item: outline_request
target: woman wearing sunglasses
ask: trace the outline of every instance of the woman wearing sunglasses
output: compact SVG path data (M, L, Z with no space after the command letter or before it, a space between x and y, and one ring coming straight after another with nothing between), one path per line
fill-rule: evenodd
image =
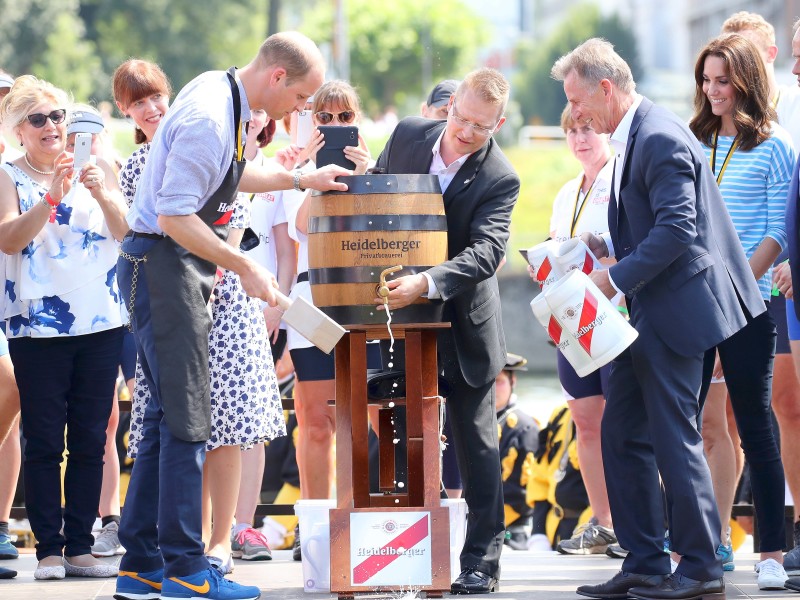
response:
M117 240L127 231L126 211L111 167L100 158L74 173L72 156L65 152L67 93L30 75L18 78L0 106L0 119L14 132L24 154L18 159L0 166L0 250L6 254L5 311L9 349L20 394L21 417L26 443L24 459L25 499L31 527L38 542L36 579L61 579L66 576L115 577L118 568L101 562L91 556L92 530L100 495L106 426L109 419L121 349L123 324L122 300L116 282ZM68 456L64 485L65 504L62 523L60 464L64 453L65 431Z
M332 447L334 435L333 410L327 403L334 395L334 355L323 353L290 326L287 330L287 343L296 372L295 396L297 400L295 405L298 424L297 456L300 478L301 497L305 499L323 499L329 497L332 479ZM357 125L360 117L360 103L356 92L350 84L344 81L334 80L324 84L314 95L312 110L314 125L336 126ZM301 296L312 303L308 272L308 193L291 190L283 193L283 197L290 236L299 243L297 282L291 292L292 299ZM344 148L345 156L355 164L354 175L364 175L372 159L363 139L359 134L359 146ZM303 153L313 157L301 168L314 168L313 161L318 150L324 146L324 138L316 129ZM299 546L296 539L295 560L299 560Z

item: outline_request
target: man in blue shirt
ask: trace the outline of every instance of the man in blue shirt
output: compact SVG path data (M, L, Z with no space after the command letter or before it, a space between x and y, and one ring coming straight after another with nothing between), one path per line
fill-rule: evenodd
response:
M133 470L120 528L120 540L127 551L121 562L115 598L126 600L150 598L212 598L218 600L253 600L261 595L258 588L225 580L205 559L201 531L201 490L205 445L210 433L210 405L207 340L211 323L207 307L217 266L237 272L246 293L275 305L277 284L271 273L225 242L237 192L260 192L285 189L347 190L346 185L334 182L336 176L353 174L335 165L309 173L290 172L275 164L246 164L242 157L246 123L253 109L263 109L275 121L301 108L324 80L324 60L313 42L299 33L281 33L268 37L253 60L242 69L204 73L188 84L178 95L157 131L128 219L131 228L122 245L118 271L120 287L128 305L139 357L152 396L144 415L143 436Z

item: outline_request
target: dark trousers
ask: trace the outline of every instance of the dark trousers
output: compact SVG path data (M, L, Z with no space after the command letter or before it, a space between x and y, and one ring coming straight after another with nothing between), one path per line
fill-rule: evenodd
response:
M205 442L186 442L172 435L165 420L157 383L161 376L168 377L169 373L160 373L154 343L147 280L140 265L138 276L132 320L139 358L151 395L145 413L140 444L127 493L119 532L120 542L127 550L120 563L120 570L142 572L165 568L165 577L186 576L208 568L201 535L202 503L202 472L205 455ZM120 289L126 302L130 304L133 264L121 256L117 271ZM143 256L156 241L140 237L124 240L122 247L124 252L137 257Z
M645 574L665 574L670 572L669 556L663 552L664 522L664 504L659 477L660 473L670 510L671 540L674 550L683 556L677 572L693 579L704 581L722 578L722 568L715 555L721 528L709 470L703 451L702 438L697 428L698 400L703 368L703 355L685 357L677 354L664 344L634 301L631 307L631 322L639 333L638 339L612 363L607 400L602 422L602 447L610 505L616 534L621 545L630 551L622 566L623 571Z
M785 484L782 461L773 430L771 408L772 376L776 339L776 327L772 316L768 310L750 321L745 327L717 347L722 365L736 423L745 457L750 467L751 488L762 553L782 550L785 542L785 521L784 516Z
M8 342L20 396L22 430L26 441L24 456L24 483L27 514L37 541L37 560L52 556L76 556L89 553L94 542L91 532L97 513L101 488L106 429L112 406L122 341L122 327L79 336L47 338L16 338ZM65 447L65 428L68 454L64 483L63 535L62 531L61 485L61 465Z

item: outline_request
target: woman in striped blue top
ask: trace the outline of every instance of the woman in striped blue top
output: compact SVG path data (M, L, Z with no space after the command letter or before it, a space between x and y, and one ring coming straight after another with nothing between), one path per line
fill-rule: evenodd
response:
M768 82L761 57L752 42L736 33L713 39L701 52L695 66L695 114L690 123L691 129L703 146L765 302L771 298L771 266L787 242L784 221L785 203L794 161L794 152L789 135L774 122L776 115L770 103ZM729 394L742 448L749 463L756 516L761 540L761 560L757 565L759 589L781 589L786 579L781 550L785 541L784 520L784 478L782 462L771 424L771 381L776 335L775 323L768 311L750 319L745 328L718 346L713 380L703 410L703 436L723 527L719 553L727 570L733 569L732 552L727 531L738 476L735 453L726 418L726 390Z

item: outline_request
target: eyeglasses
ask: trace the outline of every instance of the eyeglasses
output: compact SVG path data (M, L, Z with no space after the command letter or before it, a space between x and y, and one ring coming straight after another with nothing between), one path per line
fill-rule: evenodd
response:
M452 110L449 115L451 116L458 125L464 128L471 127L475 135L483 137L488 137L492 135L497 127L496 123L491 129L476 124L470 121L464 119L457 114L457 111L455 98L453 98Z
M340 123L349 124L355 119L355 111L347 110L339 113L333 113L321 111L314 114L321 125L326 125L332 122L335 116Z
M64 122L66 115L66 109L57 109L48 114L40 113L33 113L27 116L27 118L31 125L36 128L43 128L49 118L51 122L56 125Z

